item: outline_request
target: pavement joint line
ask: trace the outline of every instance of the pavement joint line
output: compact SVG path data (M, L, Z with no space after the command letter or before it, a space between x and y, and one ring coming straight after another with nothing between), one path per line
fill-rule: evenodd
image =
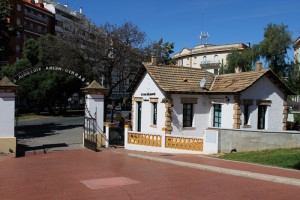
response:
M258 173L245 171L240 170L223 168L219 167L212 166L200 164L173 160L163 158L159 158L151 156L140 155L140 154L129 153L128 156L143 159L160 162L174 165L193 168L202 170L215 172L220 173L237 176L255 179L261 180L278 183L292 185L300 187L300 179L296 179L278 176L265 174Z

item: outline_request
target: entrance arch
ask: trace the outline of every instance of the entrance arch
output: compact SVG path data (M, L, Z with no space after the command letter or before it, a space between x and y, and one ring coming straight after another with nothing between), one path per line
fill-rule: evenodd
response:
M103 88L98 82L94 81L82 89L85 94L85 102L86 106L84 115L85 119L83 135L84 141L84 146L91 149L95 151L102 146L104 140L105 144L105 135L103 130L104 124L103 115L104 117L104 96L108 89ZM17 142L14 127L15 105L15 93L19 86L14 84L19 80L29 75L30 75L29 71L25 71L18 74L20 77L19 79L13 78L14 82L10 81L6 76L0 82L0 128L0 152L17 152ZM92 128L86 121L87 118L93 119L94 123ZM33 74L39 71L32 71ZM69 73L69 74L73 75L73 72ZM81 79L82 82L86 80ZM89 131L92 129L93 131Z
M84 76L72 70L58 66L35 66L37 67L32 67L24 70L15 75L12 79L12 82L16 84L18 81L32 74L44 71L52 71L65 73L71 75L80 80L87 86L90 84Z

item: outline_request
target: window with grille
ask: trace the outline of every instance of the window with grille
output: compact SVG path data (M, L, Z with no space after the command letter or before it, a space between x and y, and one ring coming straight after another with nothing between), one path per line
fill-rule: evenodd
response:
M249 105L244 105L244 125L248 125L249 121Z
M152 109L153 107L152 112L152 123L153 125L157 125L157 103L155 102L156 103L152 103Z
M183 127L192 127L193 119L193 104L191 103L184 103L183 106Z
M265 119L267 107L266 105L259 105L258 108L258 129L265 129Z
M221 104L214 104L214 110L213 123L213 127L221 127L221 119L222 109Z

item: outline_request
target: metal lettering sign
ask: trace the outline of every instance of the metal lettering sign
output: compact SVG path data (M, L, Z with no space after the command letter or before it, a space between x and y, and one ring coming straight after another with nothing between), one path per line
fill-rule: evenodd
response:
M141 96L155 96L157 94L155 93L141 93Z
M32 74L43 71L54 71L66 73L71 75L77 78L83 82L87 85L89 85L89 82L84 82L86 81L86 78L79 74L69 69L64 68L56 66L45 66L43 67L35 67L29 68L21 72L14 76L12 80L14 84L15 83L16 83L20 80Z

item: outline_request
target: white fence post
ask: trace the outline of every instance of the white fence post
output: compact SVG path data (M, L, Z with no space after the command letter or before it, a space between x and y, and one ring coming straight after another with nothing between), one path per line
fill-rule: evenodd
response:
M128 145L128 137L129 129L129 125L125 125L124 128L124 148L126 149Z
M106 133L105 144L106 148L108 148L109 144L109 132L110 124L105 124L105 130L106 128L105 133Z

